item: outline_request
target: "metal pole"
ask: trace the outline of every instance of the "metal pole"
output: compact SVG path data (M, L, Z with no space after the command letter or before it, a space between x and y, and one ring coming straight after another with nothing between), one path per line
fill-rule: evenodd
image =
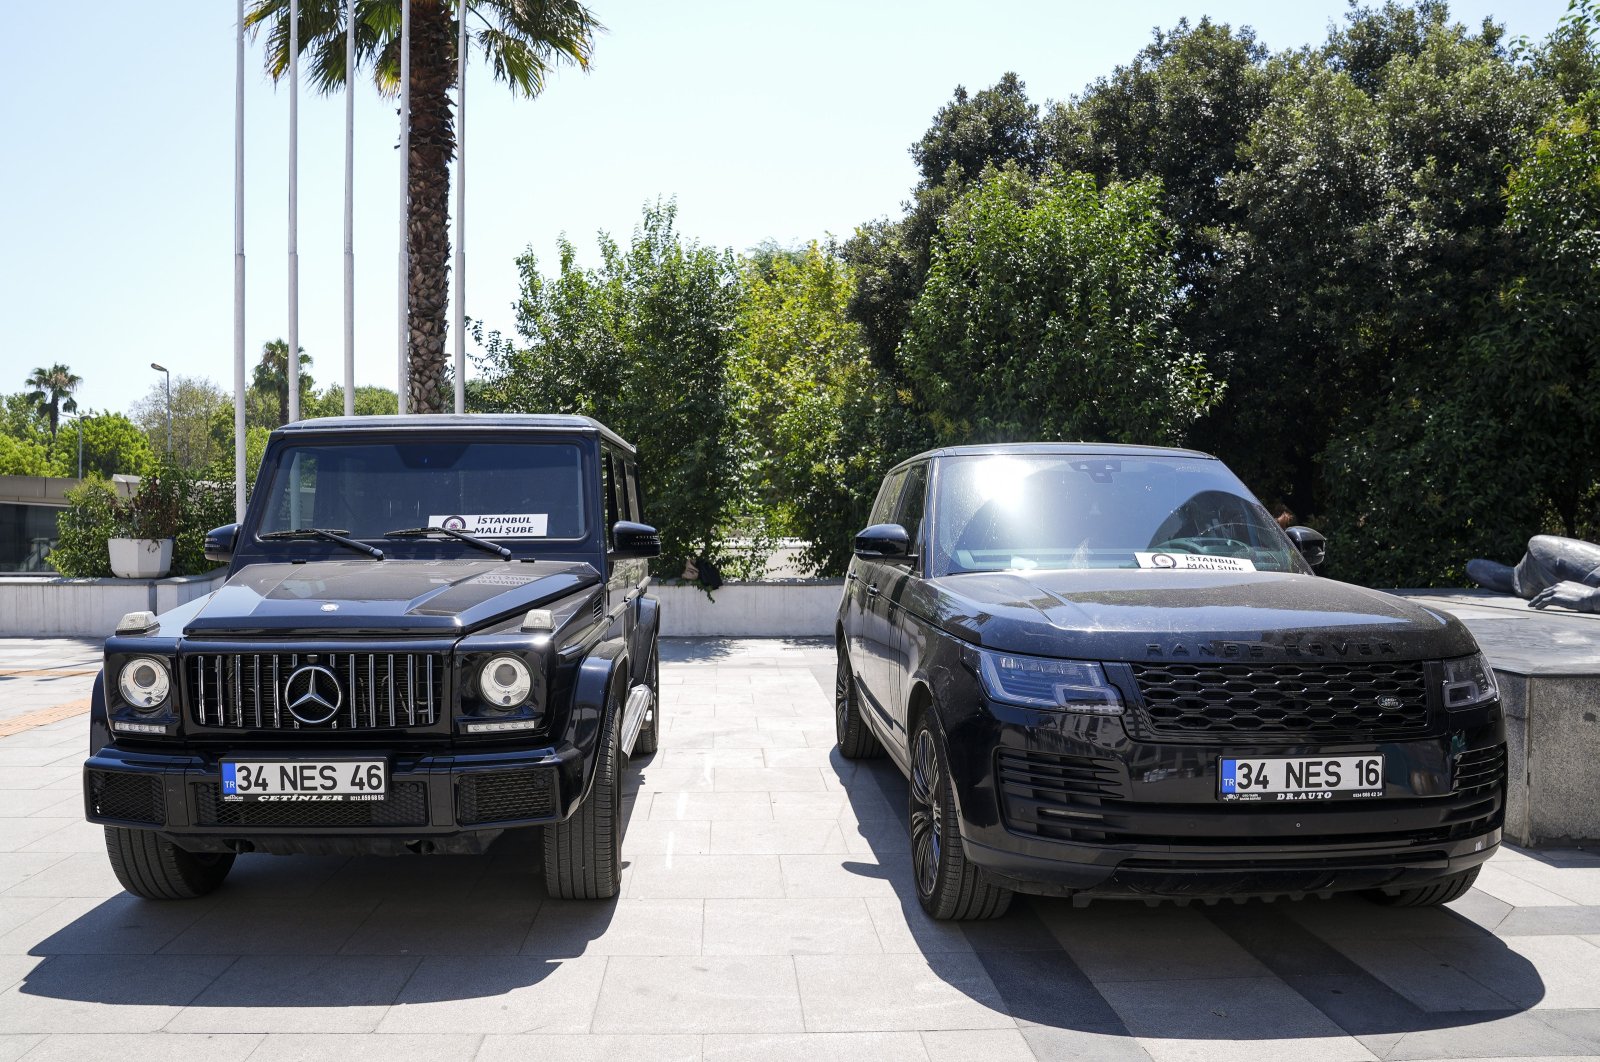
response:
M408 359L409 343L408 315L409 231L408 207L409 203L409 159L410 25L411 9L410 0L402 0L401 58L400 212L398 319L399 327L398 350L398 412L405 415L408 411L409 367Z
M172 454L173 447L172 432L172 413L170 379L170 371L161 364L152 362L150 366L152 369L163 373L165 377L167 448L168 456Z
M244 113L245 57L244 0L237 0L236 79L235 137L234 288L235 462L235 496L236 520L242 523L246 504L245 474L246 450L245 393L245 274L244 231Z
M288 391L287 422L298 421L300 411L298 309L299 280L297 245L298 216L297 207L298 161L298 58L299 45L298 18L298 0L289 0L289 61L290 89L288 207Z
M78 479L81 483L84 474L83 469L83 439L82 418L75 418L75 425L77 436L77 449Z
M344 230L344 412L346 416L354 415L354 284L353 217L354 188L353 173L353 135L356 21L355 16L355 0L346 0L347 35L346 45L345 152L344 193L345 199Z
M458 59L459 63L457 108L456 225L454 319L455 347L454 376L454 413L464 414L465 388L464 318L465 258L466 109L465 90L468 59L467 0L460 0L458 11Z

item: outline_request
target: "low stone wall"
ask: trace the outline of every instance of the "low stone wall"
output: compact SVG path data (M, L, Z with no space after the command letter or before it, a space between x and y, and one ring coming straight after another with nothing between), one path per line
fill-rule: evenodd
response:
M107 578L103 579L69 579L56 576L8 576L0 579L0 636L104 637L111 634L118 620L128 612L144 610L161 613L215 590L223 581L223 570L204 575L152 580Z
M709 596L695 585L654 582L649 592L661 601L662 634L667 637L832 637L843 590L842 579L760 583L727 583Z

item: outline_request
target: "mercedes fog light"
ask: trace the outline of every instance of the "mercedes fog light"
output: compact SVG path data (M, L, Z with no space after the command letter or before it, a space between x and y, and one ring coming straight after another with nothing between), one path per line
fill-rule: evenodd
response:
M531 691L532 677L528 667L520 658L508 655L499 655L488 660L479 672L479 688L483 697L489 704L501 708L510 708L524 703Z
M148 711L157 708L167 700L170 688L170 678L165 662L152 657L135 657L122 666L118 679L118 686L125 701L136 709Z

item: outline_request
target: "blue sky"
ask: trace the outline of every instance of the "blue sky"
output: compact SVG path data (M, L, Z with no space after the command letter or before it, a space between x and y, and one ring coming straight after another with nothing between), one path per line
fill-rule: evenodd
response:
M1067 97L1134 55L1156 27L1202 16L1253 28L1274 51L1320 40L1346 9L1339 0L1168 0L1128 3L817 0L811 3L591 1L608 30L598 41L592 72L561 71L538 101L516 101L481 70L469 72L466 312L509 332L517 286L513 258L528 246L553 267L557 235L566 231L591 262L599 229L627 238L645 201L676 196L681 231L703 242L742 250L770 238L786 243L849 233L864 220L896 212L916 177L907 150L957 84L979 89L1015 69L1036 101ZM0 391L16 390L31 367L62 360L86 379L79 398L85 408L124 410L159 379L149 361L232 385L232 277L233 3L228 0L165 0L158 19L102 0L79 8L69 34L52 4L11 5L0 79L8 146L0 172L0 315L9 336L0 366ZM342 379L342 240L343 102L304 91L300 112L301 339L319 384ZM396 108L363 83L357 92L357 382L394 386L398 183ZM247 340L250 353L286 331L287 86L275 89L261 71L260 47L247 53ZM1453 17L1472 26L1491 13L1514 35L1545 36L1566 9L1566 0L1476 0L1452 4Z

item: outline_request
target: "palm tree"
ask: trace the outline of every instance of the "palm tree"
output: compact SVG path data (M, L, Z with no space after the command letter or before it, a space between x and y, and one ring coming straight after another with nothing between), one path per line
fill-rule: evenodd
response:
M264 343L261 358L254 370L252 385L255 389L265 394L273 394L277 397L279 427L287 424L289 412L288 345L282 338ZM302 404L313 388L314 382L306 371L312 360L302 348L299 354L300 372L299 376Z
M446 353L449 253L448 223L449 165L455 153L455 131L450 92L455 80L458 41L457 0L411 0L411 24L408 212L407 227L411 266L408 279L409 374L408 407L417 412L442 412L446 407ZM496 79L507 84L515 94L531 98L541 93L549 70L566 62L587 70L595 34L604 28L579 0L466 0L470 48L474 43L488 62ZM313 84L325 94L345 84L346 29L343 18L345 0L299 0L299 44ZM401 0L356 0L356 66L370 66L379 92L391 96L399 91ZM288 74L289 0L253 0L245 21L253 34L267 26L266 68L275 81Z
M42 411L47 409L52 440L56 436L61 412L75 413L79 407L71 394L82 382L82 378L71 372L67 366L57 363L48 368L36 368L24 383L30 389L25 396L30 405Z

